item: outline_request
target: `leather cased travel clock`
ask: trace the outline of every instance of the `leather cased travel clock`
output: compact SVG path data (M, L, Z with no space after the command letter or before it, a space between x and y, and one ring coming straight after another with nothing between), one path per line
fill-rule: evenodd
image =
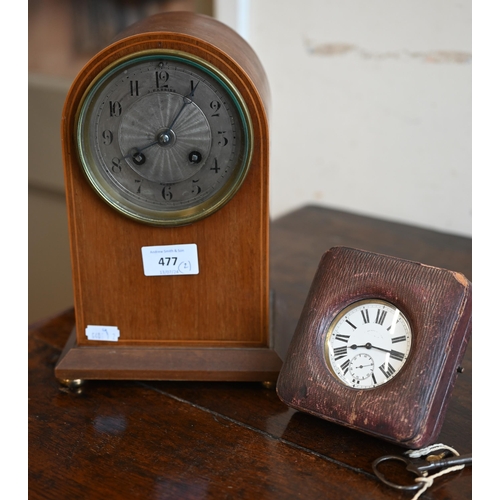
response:
M67 96L62 119L62 141L74 288L75 329L56 367L55 374L61 380L92 379L219 380L275 381L282 363L274 350L269 314L269 135L268 122L269 88L262 65L249 45L231 29L210 17L181 11L154 15L130 27L92 59L77 76Z
M410 448L420 448L433 442L440 432L450 395L471 334L472 285L462 274L397 258L346 247L335 247L323 254L277 382L277 392L282 401L291 407Z

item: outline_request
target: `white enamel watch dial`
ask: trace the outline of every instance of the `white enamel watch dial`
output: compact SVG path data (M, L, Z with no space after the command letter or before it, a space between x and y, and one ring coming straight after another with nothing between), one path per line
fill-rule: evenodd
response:
M122 214L145 223L171 226L188 224L213 213L229 201L243 183L250 164L253 143L251 122L247 108L236 87L217 68L198 58L182 52L162 50L142 52L118 61L98 75L83 98L78 115L76 138L81 163L88 180L103 199Z
M386 383L398 374L409 356L412 340L412 332L408 321L402 312L389 302L375 299L369 299L353 303L338 314L330 326L326 337L325 350L327 364L332 372L343 384L356 389L371 389Z

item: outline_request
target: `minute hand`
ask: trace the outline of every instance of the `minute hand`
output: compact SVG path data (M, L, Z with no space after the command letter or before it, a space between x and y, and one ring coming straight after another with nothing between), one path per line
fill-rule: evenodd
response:
M167 128L167 130L172 130L172 128L180 115L186 106L192 102L191 98L193 97L196 89L200 82L198 81L197 83L191 91L190 93L183 97L183 104L179 111L170 124Z

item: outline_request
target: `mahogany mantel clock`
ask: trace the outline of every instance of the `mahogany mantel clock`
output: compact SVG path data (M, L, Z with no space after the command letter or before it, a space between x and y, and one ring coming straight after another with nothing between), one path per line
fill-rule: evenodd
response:
M98 53L82 70L71 87L63 110L62 131L63 155L68 208L76 317L75 328L54 371L60 380L91 379L276 380L282 362L273 348L269 317L268 232L269 139L267 113L269 94L266 77L258 58L246 42L228 27L209 17L183 12L154 15L128 28L119 39Z

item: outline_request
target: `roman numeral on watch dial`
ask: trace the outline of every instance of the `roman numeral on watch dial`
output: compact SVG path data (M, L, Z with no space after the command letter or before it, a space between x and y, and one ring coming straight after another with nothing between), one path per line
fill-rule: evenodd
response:
M404 353L398 351L392 350L391 350L390 354L390 358L400 361L402 361L404 358Z
M335 338L335 340L347 343L349 339L349 335L339 334L337 334Z
M345 346L341 347L334 348L334 352L335 360L342 358L347 355L347 347Z
M379 367L380 371L387 377L385 378L390 378L395 372L396 371L394 367L389 363L385 363L380 366Z
M404 342L406 341L406 337L407 336L404 335L400 336L392 338L392 342L393 344L395 343Z
M383 323L387 314L387 311L381 310L379 309L378 308L376 317L375 322L380 325L383 325Z
M367 310L363 310L362 308L361 313L362 317L365 324L370 322L369 313L369 311Z

